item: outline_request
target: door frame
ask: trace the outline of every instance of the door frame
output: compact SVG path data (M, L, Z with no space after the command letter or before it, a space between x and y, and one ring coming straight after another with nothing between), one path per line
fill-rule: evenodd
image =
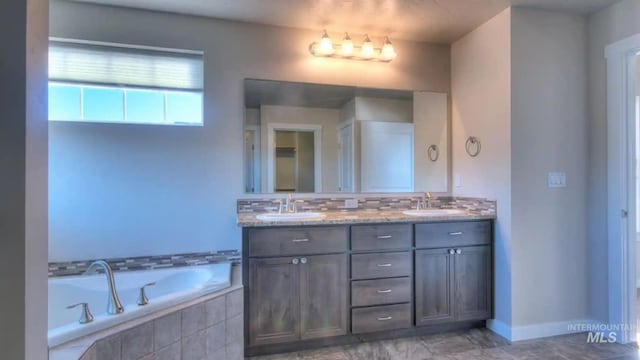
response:
M261 179L260 180L261 166L261 156L257 152L261 150L260 139L260 127L256 125L245 125L244 131L252 133L253 149L253 162L252 171L253 175L251 180L253 184L253 189L252 193L256 193L260 191ZM247 157L245 152L245 162ZM245 187L245 192L247 192L246 189ZM247 185L245 182L245 186ZM245 150L246 152L246 145ZM246 181L246 175L245 178Z
M352 119L339 123L338 128L338 140L339 146L343 146L340 141L341 139L341 133L344 128L350 127L351 139L350 148L351 146L351 156L352 154L350 170L351 172L351 177L350 192L355 192L355 118L350 118ZM342 163L343 161L341 149L339 149L338 163L339 169L338 171L339 177L338 181L339 185L339 192L346 192L341 188L343 175L342 170Z
M269 123L267 127L267 192L273 193L275 189L275 139L275 131L281 130L286 131L294 131L313 132L314 136L314 193L322 192L322 168L321 164L322 158L322 125L304 124L278 123Z
M640 33L606 46L605 53L607 68L607 200L608 254L609 317L608 322L612 332L616 333L616 342L623 343L635 342L636 334L636 298L635 219L636 215L635 196L635 106L637 57L640 52Z

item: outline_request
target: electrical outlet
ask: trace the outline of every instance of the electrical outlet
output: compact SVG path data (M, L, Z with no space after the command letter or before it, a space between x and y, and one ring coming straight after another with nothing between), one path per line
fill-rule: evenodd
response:
M566 179L566 173L564 172L549 172L548 175L548 187L551 188L563 188L567 186Z
M357 209L358 207L358 200L356 199L345 199L344 208L349 209Z
M454 186L457 188L461 188L462 186L461 180L461 176L460 175L456 175L454 178Z

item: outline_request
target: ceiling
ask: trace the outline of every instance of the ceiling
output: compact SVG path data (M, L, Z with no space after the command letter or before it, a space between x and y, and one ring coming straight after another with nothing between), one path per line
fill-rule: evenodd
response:
M315 30L326 29L331 32L342 32L347 31L357 34L368 33L374 36L388 35L392 38L441 43L451 43L488 20L509 6L524 6L550 10L588 14L612 4L620 0L178 0L74 0L82 2L88 2L169 12L198 15L240 21Z
M345 104L356 96L377 98L413 100L413 92L409 91L384 89L362 88L350 86L327 85L307 83L246 79L244 83L245 101L245 108L258 108L262 105L273 105L339 109Z

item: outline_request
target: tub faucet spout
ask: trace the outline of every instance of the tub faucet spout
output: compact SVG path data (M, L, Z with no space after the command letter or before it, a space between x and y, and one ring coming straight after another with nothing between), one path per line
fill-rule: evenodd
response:
M108 287L108 295L109 293L107 308L107 313L112 315L117 314L124 312L124 308L121 303L118 296L115 283L113 272L111 268L108 263L102 260L98 260L91 263L84 274L90 274L95 273L97 268L101 268L104 270L107 277Z

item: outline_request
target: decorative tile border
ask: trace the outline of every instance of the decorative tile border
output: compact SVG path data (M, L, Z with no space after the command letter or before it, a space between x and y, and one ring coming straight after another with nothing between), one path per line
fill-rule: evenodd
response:
M345 198L327 198L295 199L299 211L376 211L405 210L414 209L421 198L420 196L376 197L356 196L352 198L358 200L358 209L345 209L344 204ZM484 215L496 214L496 201L480 198L462 197L442 196L432 198L431 202L431 206L435 208L458 208L480 213ZM280 204L280 199L239 199L237 202L237 213L241 214L245 214L269 212L277 212Z
M224 250L215 252L192 253L156 256L148 256L125 258L119 258L105 259L114 271L124 271L147 270L174 267L179 267L210 264L222 262L231 262L238 265L241 261L241 251L237 250ZM60 262L49 262L48 277L79 275L84 273L88 267L94 260L80 260L82 261Z

